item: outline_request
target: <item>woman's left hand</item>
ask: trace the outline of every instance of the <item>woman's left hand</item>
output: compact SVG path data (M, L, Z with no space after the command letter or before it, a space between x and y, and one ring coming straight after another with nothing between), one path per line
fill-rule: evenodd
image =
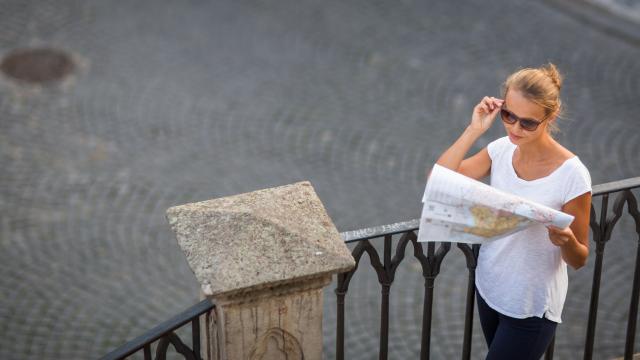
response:
M561 229L551 225L552 226L547 226L549 233L549 237L551 242L555 245L561 247L568 244L575 236L573 232L570 227L568 227Z

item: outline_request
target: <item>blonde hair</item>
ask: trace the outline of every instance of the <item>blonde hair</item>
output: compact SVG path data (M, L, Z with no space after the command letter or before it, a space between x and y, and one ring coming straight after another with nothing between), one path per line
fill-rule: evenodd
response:
M560 92L563 78L554 64L550 63L538 68L525 68L517 71L510 75L502 85L502 94L505 99L508 90L513 89L519 91L524 97L543 108L545 113L545 119L554 115L560 119L564 109L560 96ZM547 128L548 132L554 134L560 130L555 122L551 122Z

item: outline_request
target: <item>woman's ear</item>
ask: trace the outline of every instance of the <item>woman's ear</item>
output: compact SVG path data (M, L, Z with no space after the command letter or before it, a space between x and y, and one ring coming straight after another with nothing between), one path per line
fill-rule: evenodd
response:
M546 131L551 132L555 131L557 130L556 125L556 123L558 112L556 112L550 116L546 122L545 127Z
M558 117L554 115L553 117L549 118L548 122L550 126L551 125L554 125L557 118Z

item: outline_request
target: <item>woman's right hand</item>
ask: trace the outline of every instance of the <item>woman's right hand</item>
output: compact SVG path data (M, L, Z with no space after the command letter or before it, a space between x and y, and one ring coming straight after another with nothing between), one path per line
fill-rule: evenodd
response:
M473 108L472 118L469 127L473 130L484 132L490 128L496 116L504 102L504 100L493 97L485 97Z

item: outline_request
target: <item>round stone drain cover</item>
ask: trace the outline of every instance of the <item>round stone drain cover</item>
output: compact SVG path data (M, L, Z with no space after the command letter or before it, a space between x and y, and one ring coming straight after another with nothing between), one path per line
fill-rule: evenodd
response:
M0 64L0 70L5 74L12 78L20 80L25 82L37 84L46 83L62 79L73 72L75 66L70 56L59 50L48 48L35 48L33 49L20 49L12 52L5 56Z

